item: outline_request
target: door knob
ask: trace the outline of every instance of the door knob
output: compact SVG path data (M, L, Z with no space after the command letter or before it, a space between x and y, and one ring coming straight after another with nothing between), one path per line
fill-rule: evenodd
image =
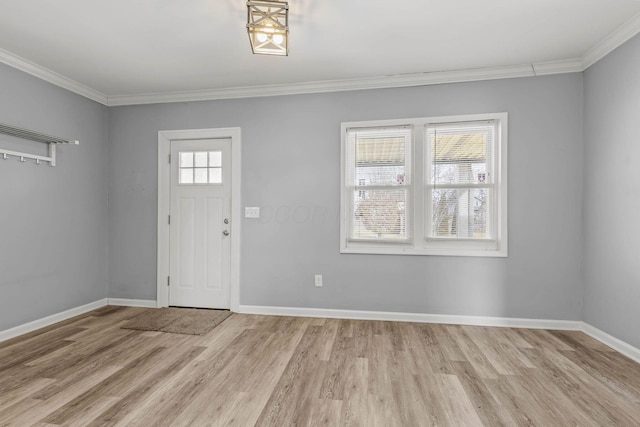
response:
M229 234L230 234L228 230L225 230L221 233L225 236L229 236Z
M223 222L225 223L223 224L229 224L229 219L227 218L225 218Z

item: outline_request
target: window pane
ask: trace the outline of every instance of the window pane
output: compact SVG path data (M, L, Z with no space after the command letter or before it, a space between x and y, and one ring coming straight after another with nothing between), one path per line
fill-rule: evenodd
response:
M208 179L207 178L207 168L196 168L195 171L195 183L198 184L207 183Z
M180 160L179 161L180 167L193 167L193 153L191 152L180 152L179 155Z
M408 177L406 165L407 155L406 150L408 149L405 136L393 137L368 137L357 135L355 142L355 180L358 185L370 186L403 185L408 182Z
M437 188L432 191L432 207L433 211L432 222L432 237L476 239L492 239L488 225L489 210L491 190L482 188L466 189Z
M493 179L491 172L488 168L492 161L492 151L494 132L494 125L485 123L461 123L435 126L428 129L427 138L431 146L432 165L431 170L431 182L435 185L481 183L490 183Z
M404 240L408 239L407 208L407 189L389 189L387 190L357 190L353 192L354 208L354 215L352 219L351 237L355 239L374 240Z
M180 173L179 182L181 184L193 184L194 180L193 179L193 169L180 169Z
M208 153L206 152L195 152L195 167L207 167L207 163Z
M216 184L222 183L222 168L209 168L209 183Z
M221 167L222 165L222 155L221 151L211 151L213 152L209 152L209 167Z

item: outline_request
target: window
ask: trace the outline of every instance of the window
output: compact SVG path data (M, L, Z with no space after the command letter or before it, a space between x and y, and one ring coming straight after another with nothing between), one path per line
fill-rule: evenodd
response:
M205 151L203 152L179 152L179 184L222 184L222 151Z
M354 129L349 132L349 143L353 148L350 153L349 181L353 183L353 187L349 190L353 195L350 215L353 219L350 229L350 241L379 241L406 242L409 238L409 227L407 211L410 175L411 129L406 127L393 127L390 128Z
M506 162L507 132L507 114L496 114L350 123L342 123L342 155L341 252L431 255L507 256L507 167Z

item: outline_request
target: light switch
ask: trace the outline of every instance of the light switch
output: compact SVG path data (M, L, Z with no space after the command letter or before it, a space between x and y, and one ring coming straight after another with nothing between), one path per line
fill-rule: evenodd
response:
M245 207L245 218L260 218L260 207Z

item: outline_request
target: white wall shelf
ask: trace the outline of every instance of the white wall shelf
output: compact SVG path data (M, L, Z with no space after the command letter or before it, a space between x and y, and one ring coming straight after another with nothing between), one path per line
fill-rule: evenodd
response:
M50 166L56 166L56 148L57 144L66 144L79 145L79 141L75 140L60 138L20 128L4 124L0 124L0 134L3 134L19 138L48 144L48 156L39 155L0 148L0 156L6 160L10 156L18 157L22 163L28 159L35 160L37 165L43 162L49 162Z

